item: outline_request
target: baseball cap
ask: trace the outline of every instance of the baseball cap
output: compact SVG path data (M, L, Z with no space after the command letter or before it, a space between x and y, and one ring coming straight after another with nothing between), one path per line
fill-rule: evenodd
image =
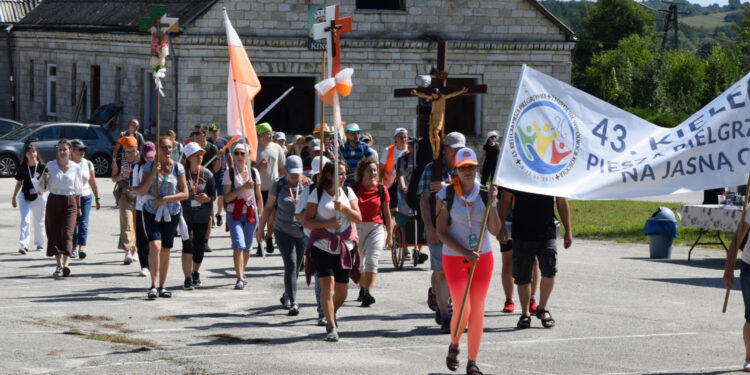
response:
M320 156L317 156L313 158L311 163L312 171L311 175L314 175L320 173ZM323 165L327 164L330 160L326 157L324 155L323 160Z
M185 157L189 157L196 153L196 152L200 152L205 155L205 150L198 145L198 143L194 142L190 142L184 147L183 152L185 156Z
M303 174L303 166L302 161L300 157L296 155L290 155L286 160L285 167L288 174Z
M313 151L320 151L321 147L320 144L320 140L316 138L312 140L311 147Z
M475 153L473 150L464 147L459 150L456 154L455 161L455 167L460 167L468 165L474 165L474 166L478 165L478 161Z
M274 135L274 140L277 141L282 139L286 140L286 136L284 132L276 132Z
M346 125L345 130L347 132L361 132L361 130L358 124L356 123L353 123Z
M366 135L362 135L361 137L360 135L359 141L363 142L367 142L371 141L371 139L370 137Z
M84 144L82 140L78 139L74 139L70 141L73 148L77 150L86 150L88 147Z
M314 129L314 133L320 133L321 129L321 125L319 124L317 124ZM324 123L323 126L323 131L327 133L331 131L330 130L327 124Z
M215 122L214 124L213 122L209 128L209 130L213 132L213 131L217 131L220 129L216 126Z
M394 132L394 137L402 133L407 134L408 134L408 131L404 128L396 128Z
M143 156L148 158L155 157L156 150L155 149L155 145L153 142L149 141L143 144L142 148Z
M451 132L445 136L444 142L444 146L456 149L461 148L466 148L465 140L465 136L458 132Z
M498 138L499 135L498 132L493 130L493 131L488 132L487 136L487 140L488 139L492 137Z
M124 137L122 137L117 141L124 147L137 147L138 145L137 140L132 136L128 136Z
M267 122L263 122L263 123L257 125L256 128L256 133L259 135L264 134L267 132L272 131L272 129L271 125Z
M233 148L233 152L238 150L247 151L247 149L243 143L237 143Z

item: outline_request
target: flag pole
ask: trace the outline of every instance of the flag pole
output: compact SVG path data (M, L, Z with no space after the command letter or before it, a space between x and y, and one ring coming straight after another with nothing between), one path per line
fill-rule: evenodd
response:
M320 134L319 167L319 173L322 173L323 166L323 162L325 146L325 102L321 96L320 128ZM322 63L321 80L325 79L326 67L326 51L323 51L322 58ZM321 177L318 177L319 182Z
M744 197L743 208L738 227L734 235L733 243L738 247L736 250L735 257L729 261L732 263L730 268L733 273L736 263L736 259L739 252L739 246L742 239L739 238L740 234L740 230L743 226L746 217L748 204L748 199L750 195L750 173L748 177L746 192ZM726 313L727 306L731 288L728 287L726 290L725 297L722 310L722 313Z

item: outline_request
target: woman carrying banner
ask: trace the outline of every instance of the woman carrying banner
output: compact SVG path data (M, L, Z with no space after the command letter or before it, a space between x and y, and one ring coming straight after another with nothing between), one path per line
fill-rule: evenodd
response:
M246 285L245 274L245 269L249 259L255 231L262 212L263 201L260 189L260 174L255 168L249 168L247 164L247 146L239 142L233 149L234 166L226 171L222 182L224 191L224 201L227 205L226 209L227 215L227 224L231 239L233 251L233 259L237 280L234 288L240 290Z
M47 241L45 230L45 208L47 199L47 195L41 191L39 184L45 166L34 144L30 142L25 144L23 151L23 159L21 164L16 171L15 178L17 181L12 197L12 208L20 207L21 223L19 241L19 253L26 254L29 250L29 244L31 233L31 226L32 220L34 225L34 241L36 246L36 250L41 250ZM18 194L20 189L21 195Z
M460 323L457 325L460 314L453 313L451 324L451 342L446 360L447 367L454 372L458 369L459 344L461 335L468 324L468 360L466 370L467 374L474 375L482 374L476 364L477 357L481 341L484 323L484 305L493 270L494 261L488 233L498 234L500 229L499 217L496 208L497 186L493 185L488 189L475 182L478 161L474 152L467 148L462 148L456 153L455 164L458 176L452 180L452 184L437 192L437 205L439 209L436 224L438 236L443 244L442 253L443 266L453 303L463 301L469 279L472 263L476 261L476 265ZM490 211L486 228L482 228L484 213L488 208ZM481 247L477 248L481 230L485 230Z
M180 201L188 198L187 186L184 167L170 158L175 143L168 137L159 137L158 145L160 149L157 160L148 163L143 166L144 178L138 188L138 194L144 195L143 215L146 234L149 240L149 263L152 282L147 294L149 300L158 297L168 298L173 295L164 287L169 267L170 251L173 246L174 237L179 220L181 209ZM159 290L154 286L159 282Z
M326 341L338 341L337 325L335 319L336 310L345 302L350 274L353 281L358 282L360 257L357 243L358 239L353 224L361 223L361 216L357 202L357 197L351 189L343 187L348 167L345 160L339 158L338 162L326 163L321 173L319 183L316 189L310 193L304 216L303 226L312 230L307 248L305 264L307 278L314 271L319 274L321 286L321 304L327 323ZM335 168L338 168L339 181L334 181ZM337 188L339 199L335 200Z
M80 198L82 187L82 178L79 164L73 162L71 157L72 149L71 143L66 139L61 139L57 145L57 159L47 163L41 183L42 189L50 191L46 207L45 226L48 240L47 251L47 257L56 256L57 267L53 275L56 278L69 276L71 272L69 266L73 250L73 238L76 220L80 213Z

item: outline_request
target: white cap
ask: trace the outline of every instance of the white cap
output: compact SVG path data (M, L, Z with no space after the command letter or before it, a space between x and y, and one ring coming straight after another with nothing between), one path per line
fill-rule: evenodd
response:
M312 172L311 175L314 175L320 173L320 156L315 156L317 157L314 157L311 163L312 168ZM324 156L323 159L323 166L331 161L328 158Z
M197 144L199 143L194 142L190 142L184 147L183 152L186 158L191 156L197 152L202 152L200 153L205 154L206 151Z
M403 128L396 128L394 132L394 137L402 133L408 134L408 133L407 129Z
M456 154L455 161L455 167L461 167L465 165L474 165L474 166L478 165L478 161L475 152L471 149L467 148L463 148L458 150Z
M247 149L244 143L238 143L233 147L233 151L241 150L243 151L247 151Z
M276 141L283 139L286 141L286 137L284 132L275 132L274 134L274 138L272 138Z

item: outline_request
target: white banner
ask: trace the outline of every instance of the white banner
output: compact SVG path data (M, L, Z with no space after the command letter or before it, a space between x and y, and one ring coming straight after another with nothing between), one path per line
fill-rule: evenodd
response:
M680 193L727 186L732 187L746 183L750 165L750 73L702 109L674 128L662 128L524 65L516 93L494 182L506 188L547 195L580 199L617 199Z

